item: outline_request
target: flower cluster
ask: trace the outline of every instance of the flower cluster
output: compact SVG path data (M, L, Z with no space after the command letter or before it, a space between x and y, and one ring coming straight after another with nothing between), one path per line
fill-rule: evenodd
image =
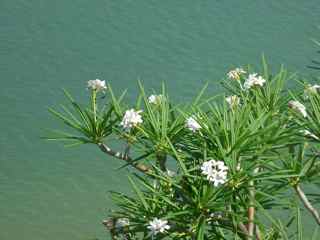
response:
M233 108L239 105L240 103L240 98L238 96L234 95L231 96L227 97L226 98L226 102L229 104L230 108Z
M240 80L240 77L241 75L246 73L246 71L245 71L241 68L237 68L233 70L232 70L227 73L228 78L232 80Z
M170 229L170 227L167 220L157 219L159 218L154 218L153 220L149 222L149 224L147 228L151 231L152 235L155 235L159 233L164 233L165 231Z
M202 173L202 174L206 176L208 181L212 182L215 187L219 185L220 184L224 184L227 180L227 173L228 167L226 166L225 165L223 161L217 161L212 159L203 163L201 167Z
M192 116L186 119L186 127L193 132L195 132L199 130L200 128L201 130L201 125L196 121L194 116Z
M131 109L126 111L122 120L120 124L125 130L129 130L134 127L143 122L142 117L140 114L142 112L141 110L137 111L133 110L135 109Z
M89 80L88 83L88 89L90 89L98 91L103 91L107 89L107 87L105 81L106 80L101 80L98 79L94 80Z
M289 108L293 109L295 111L299 112L304 116L302 117L307 117L307 113L306 108L303 104L298 101L291 100L288 104Z
M262 87L266 81L265 79L260 76L256 73L252 73L254 74L249 74L248 78L245 80L244 84L244 88L248 90L249 89L253 87Z

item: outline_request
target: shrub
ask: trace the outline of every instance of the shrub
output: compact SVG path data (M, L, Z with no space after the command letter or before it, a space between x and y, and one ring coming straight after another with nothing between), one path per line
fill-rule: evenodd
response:
M118 207L104 223L109 229L113 239L274 239L303 238L302 233L301 210L306 209L314 220L320 225L320 215L313 205L320 195L314 193L306 194L303 189L311 184L320 187L320 165L318 148L320 140L320 86L301 82L305 91L291 91L286 88L285 81L296 79L282 68L274 75L270 74L267 66L264 62L262 74L258 74L249 69L238 68L229 72L223 83L228 96L204 97L205 87L190 104L175 104L170 100L164 85L160 94L148 95L140 82L139 95L134 106L124 103L125 92L117 97L110 86L99 80L92 80L88 82L90 93L90 104L87 108L80 105L65 91L72 109L62 106L62 112L50 109L50 112L72 129L70 132L56 131L49 140L71 141L73 145L89 143L97 145L101 151L122 161L125 167L131 167L135 169L129 177L134 194L130 195L112 191L111 196ZM113 150L108 144L115 135L124 147L123 153ZM280 218L279 213L285 213L286 218ZM315 230L314 239L319 238Z

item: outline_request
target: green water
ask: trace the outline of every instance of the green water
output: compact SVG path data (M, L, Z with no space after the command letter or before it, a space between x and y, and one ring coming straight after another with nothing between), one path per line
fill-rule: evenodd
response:
M121 165L115 160L106 157L93 146L66 149L60 144L49 143L39 139L46 127L58 127L46 111L47 106L56 105L63 100L60 88L65 87L83 102L88 94L85 88L87 80L98 78L107 80L116 89L128 88L131 99L136 93L136 79L141 78L148 88L157 88L163 79L176 99L190 99L205 81L213 82L210 89L213 93L219 90L218 81L230 67L258 62L263 51L274 66L283 63L290 69L307 76L315 73L305 67L317 56L316 49L310 38L320 38L320 30L316 28L320 23L320 0L281 0L265 1L243 0L239 1L205 0L164 0L160 1L150 0L72 0L0 0L0 70L1 75L0 106L0 240L40 240L105 238L105 231L100 222L107 214L106 209L111 206L107 191L112 190L127 190L126 171L113 171Z

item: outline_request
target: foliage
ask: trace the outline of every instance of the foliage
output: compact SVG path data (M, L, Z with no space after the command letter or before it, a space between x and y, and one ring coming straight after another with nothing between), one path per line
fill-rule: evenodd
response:
M63 121L71 131L54 131L49 140L60 140L73 144L97 144L102 151L124 161L124 167L133 166L140 171L133 171L129 178L133 191L131 195L112 191L111 196L118 207L112 214L107 225L114 239L270 239L303 239L301 211L307 209L317 222L317 211L313 205L314 201L319 201L320 195L316 193L306 195L302 190L303 186L312 184L320 187L320 168L319 153L320 131L320 96L317 88L311 92L308 83L302 83L307 91L293 92L287 89L284 82L296 80L295 75L290 75L282 68L274 75L270 73L267 65L264 60L261 77L265 80L265 84L255 83L248 89L244 88L248 75L245 71L234 74L223 82L227 93L236 96L238 100L228 104L223 97L204 97L205 87L190 104L175 104L170 100L164 85L160 94L151 101L141 83L139 83L139 94L133 107L144 121L124 131L120 123L128 107L124 102L125 92L117 98L109 85L105 93L91 88L90 104L86 107L77 103L66 90L65 93L70 102L71 109L62 105L62 111L50 110L53 115ZM223 162L228 168L227 179L224 183L216 186L203 175L202 165L212 159ZM164 220L169 227L163 231L151 231L150 222L155 218ZM110 149L107 144L115 137L125 146L124 152L120 153ZM304 117L298 105L292 105L292 100L302 102L308 115ZM277 212L285 212L288 217L282 220ZM192 129L186 122L190 118L194 119ZM168 169L168 161L172 162L176 169ZM320 239L316 229L312 239ZM125 220L126 224L119 225L119 220ZM253 71L246 68L247 73Z

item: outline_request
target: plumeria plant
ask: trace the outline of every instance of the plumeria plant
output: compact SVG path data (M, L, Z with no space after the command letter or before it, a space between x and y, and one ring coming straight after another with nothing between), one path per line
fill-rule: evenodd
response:
M320 136L320 86L301 82L301 90L293 91L286 88L286 81L297 78L281 68L277 74L271 74L264 60L261 73L256 73L250 68L237 68L229 72L223 83L226 90L226 96L204 97L205 87L190 104L177 104L171 101L164 86L159 94L147 94L140 82L136 104L130 105L125 104L125 92L117 97L110 86L100 80L89 80L88 85L91 100L87 107L80 105L65 91L66 96L70 101L71 109L62 105L62 111L50 109L51 113L66 124L72 131L57 131L48 139L67 141L73 144L93 144L106 154L120 160L130 169L128 179L132 187L132 193L111 192L111 196L117 206L103 222L110 232L112 239L213 239L255 239L259 240L294 239L304 239L301 216L303 211L319 226L320 225L319 204L320 194L313 192L306 193L305 189L320 189L320 154L319 150ZM114 150L109 146L115 136L123 147L123 151ZM316 229L310 239L320 239Z

